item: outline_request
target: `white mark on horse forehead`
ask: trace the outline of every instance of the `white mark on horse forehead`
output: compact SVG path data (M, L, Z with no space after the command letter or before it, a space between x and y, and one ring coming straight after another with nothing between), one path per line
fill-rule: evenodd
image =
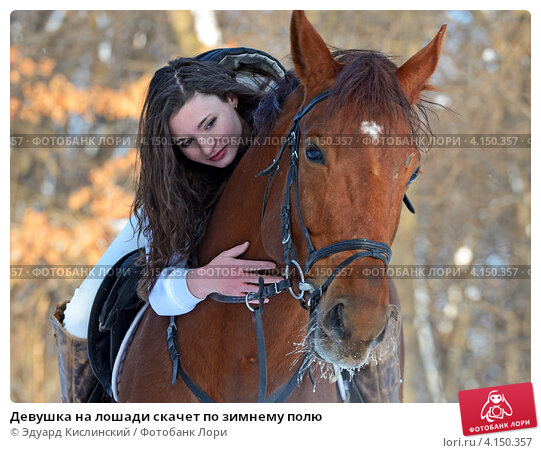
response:
M383 132L383 128L373 121L363 121L361 124L361 131L362 133L370 135L371 138L374 143L378 143L379 139L379 135Z

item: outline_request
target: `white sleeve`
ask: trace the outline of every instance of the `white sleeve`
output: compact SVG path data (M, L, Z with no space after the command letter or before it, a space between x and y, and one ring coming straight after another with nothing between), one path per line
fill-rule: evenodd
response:
M189 291L186 279L186 275L190 269L186 267L187 263L187 259L185 259L177 265L163 269L149 295L149 301L151 306L156 313L161 316L170 316L181 315L190 312L200 301L205 300L196 297ZM147 255L148 253L148 244L147 246Z

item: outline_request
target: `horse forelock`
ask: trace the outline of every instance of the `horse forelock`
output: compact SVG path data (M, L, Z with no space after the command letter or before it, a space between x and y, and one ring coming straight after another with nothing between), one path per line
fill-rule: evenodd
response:
M421 132L431 133L425 106L422 101L416 105L410 104L399 83L396 73L397 67L388 56L381 52L370 50L351 49L349 50L337 50L332 53L333 57L343 65L343 69L337 76L332 87L333 94L326 105L325 112L325 118L345 118L349 122L354 122L357 131L363 122L377 122L387 134L397 132L400 121L406 121L411 132L414 136Z

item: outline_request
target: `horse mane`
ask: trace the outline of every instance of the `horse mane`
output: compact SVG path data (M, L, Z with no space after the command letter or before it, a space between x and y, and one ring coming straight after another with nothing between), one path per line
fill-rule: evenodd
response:
M386 54L377 51L357 49L333 49L332 57L344 66L336 78L332 87L333 94L326 103L325 120L335 117L344 106L348 105L348 118L355 118L359 124L364 120L377 121L387 133L392 133L401 115L405 115L414 139L420 134L432 135L428 115L433 110L429 107L438 104L423 98L415 105L410 104L399 84L396 74L397 67ZM254 136L264 137L269 134L277 120L287 96L298 87L299 81L292 71L288 71L265 96L260 103L254 115Z
M254 137L261 138L267 137L278 120L279 115L282 111L285 100L289 94L295 90L299 86L299 81L292 70L286 72L283 78L279 79L271 90L269 90L259 104L253 116L253 133Z

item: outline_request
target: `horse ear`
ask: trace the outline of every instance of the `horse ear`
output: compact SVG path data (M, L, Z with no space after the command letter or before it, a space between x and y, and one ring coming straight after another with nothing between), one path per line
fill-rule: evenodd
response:
M294 11L292 15L290 29L292 58L295 66L295 71L301 82L306 87L306 93L314 93L322 86L324 81L332 80L339 71L342 65L334 60L327 46L321 37L307 19L303 11Z
M441 50L444 40L447 25L443 25L430 43L414 55L401 66L397 69L396 74L403 91L411 104L413 105L417 103L423 90L429 90L433 89L427 82L436 70L438 63Z

